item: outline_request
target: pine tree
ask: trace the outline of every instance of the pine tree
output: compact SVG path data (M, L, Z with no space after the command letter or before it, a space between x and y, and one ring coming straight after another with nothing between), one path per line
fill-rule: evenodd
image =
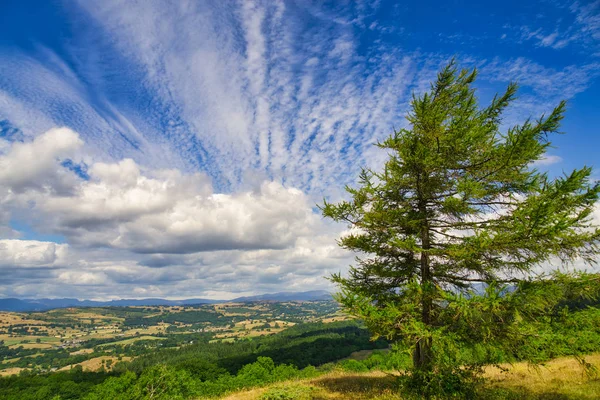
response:
M362 170L357 188L346 187L351 199L334 204L325 201L322 210L325 217L348 223L353 233L338 240L341 247L363 254L345 276L334 274L332 279L340 289L338 299L348 311L364 319L374 334L404 340L412 349L414 375L427 376L442 364L442 347L449 346L448 338L460 342L484 340L481 331L484 323L460 330L460 319L473 312L459 307L465 302L474 308L477 285L488 287L487 308L495 296L507 309L510 288L502 285L508 283L516 287L532 278L532 272L536 267L552 261L571 262L579 258L592 264L599 249L600 230L593 223L591 216L600 191L600 186L590 181L592 169L585 166L555 180L536 169L534 163L543 159L550 146L549 135L557 133L565 110L565 102L561 102L549 115L503 130L502 114L515 99L518 85L511 84L485 108L480 107L473 87L477 70L458 70L453 60L438 75L429 92L421 96L413 96L407 129L401 129L377 145L390 155L382 171ZM500 329L491 319L487 330ZM518 318L517 310L513 308L512 319Z

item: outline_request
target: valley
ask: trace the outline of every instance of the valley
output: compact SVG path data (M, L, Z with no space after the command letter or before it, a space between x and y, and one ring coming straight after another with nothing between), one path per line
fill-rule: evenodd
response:
M345 321L349 318L342 313L334 301L279 302L261 301L263 302L206 304L173 306L146 306L63 308L37 312L0 312L0 374L5 376L27 371L45 372L69 369L79 364L84 370L95 371L102 369L110 370L119 362L124 362L158 348L177 348L203 341L210 343L226 342L231 343L241 340L251 340L258 337L274 335L300 323Z

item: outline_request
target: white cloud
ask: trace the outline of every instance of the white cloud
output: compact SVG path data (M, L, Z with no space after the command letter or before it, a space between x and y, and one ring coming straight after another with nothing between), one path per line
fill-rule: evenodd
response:
M68 245L31 240L4 239L0 241L0 269L7 268L50 268L59 266L66 261L68 250Z
M80 148L83 143L75 132L67 128L51 129L43 135L36 138L31 143L13 143L7 153L0 156L0 187L9 187L13 191L18 193L28 189L37 189L46 188L58 193L70 189L73 185L73 176L68 170L61 168L56 168L56 163L71 156Z
M600 63L593 62L586 65L570 65L563 68L548 67L523 57L519 57L514 59L504 60L497 58L479 65L479 71L482 79L490 82L506 84L510 82L517 82L520 87L518 95L512 106L505 112L504 119L506 126L523 123L527 118L538 118L542 115L547 115L563 100L569 100L587 89L600 74Z
M404 118L412 91L423 92L449 55L408 50L385 40L406 28L370 23L376 7L363 2L339 3L333 12L314 4L258 1L176 2L166 9L162 1L131 2L109 0L83 3L72 14L83 13L93 28L81 27L60 56L44 48L30 54L4 54L0 59L0 115L23 130L24 144L0 142L0 236L14 239L20 234L10 227L11 218L23 219L38 233L63 235L70 245L63 263L44 271L14 270L1 293L57 295L66 291L82 297L147 296L195 297L200 295L224 297L290 288L299 290L330 285L320 277L346 268L353 256L337 247L334 240L344 227L324 223L312 207L326 195L333 201L344 196L343 185L353 184L362 166L378 168L387 156L372 144L407 123ZM526 58L485 60L463 53L459 61L481 66L481 87L487 90L516 79L523 87L517 105L508 114L507 124L547 112L563 98L571 98L589 87L600 69L594 62L563 67L549 67ZM555 26L548 29L531 28L527 34L541 46L560 47L585 40ZM577 3L572 10L588 38L594 38L594 9ZM67 158L85 162L89 181L59 164ZM79 135L65 129L40 134L59 124L73 128Z
M105 275L101 273L85 272L70 270L59 273L57 278L58 282L69 285L87 286L98 285L107 283L107 279Z
M0 240L0 267L11 270L11 277L4 282L3 293L22 296L59 295L66 290L81 297L88 297L91 289L95 298L110 297L115 293L152 294L159 283L163 295L195 297L206 291L223 298L243 294L271 291L273 286L312 289L315 285L299 286L296 281L324 275L344 268L350 261L348 253L338 248L334 241L340 227L323 223L303 191L272 181L264 181L252 189L235 193L215 193L208 178L202 173L185 174L177 170L154 170L141 167L129 158L115 163L94 162L86 153L86 147L74 131L56 128L40 135L33 141L11 143L0 157L0 165L5 165L18 174L3 176L1 198L10 219L13 214L38 231L63 235L71 245L31 240ZM88 161L87 180L62 165L63 158L75 152ZM27 168L19 174L18 165L27 162ZM315 287L328 287L326 280Z
M554 155L546 155L541 159L532 163L533 168L534 167L547 166L555 164L562 162L562 158L560 156Z
M581 3L583 2L575 1L569 9L575 14L577 23L581 24L582 30L582 34L587 36L596 41L600 41L600 1L596 0L596 1Z
M544 18L539 19L546 23L542 26L532 27L528 25L521 26L516 29L520 41L533 41L536 46L552 48L556 50L560 50L570 46L576 46L585 49L589 52L589 49L598 49L600 42L600 0L588 2L573 1L563 2L556 2L553 4L546 4L546 6L557 8L553 11L558 11L565 16L557 21L549 21Z
M395 48L374 48L361 55L357 45L358 38L354 25L372 9L365 5L350 6L349 14L343 21L320 14L313 6L306 10L324 22L308 27L293 14L295 6L279 2L243 2L211 7L198 3L184 7L173 7L166 12L160 2L146 2L141 9L133 3L109 1L95 4L82 1L81 6L104 28L106 34L117 37L120 51L129 55L146 70L144 85L152 91L153 96L171 104L178 114L212 158L203 166L219 187L235 191L243 184L244 171L258 169L268 176L319 197L336 192L339 183L353 180L360 166L369 163L364 154L376 140L404 123L403 115L412 85L424 76L433 77L439 64L421 65L420 55L406 54ZM183 148L190 142L189 138L171 135Z
M133 160L127 159L117 163L92 163L89 167L89 180L83 180L60 164L60 156L66 151L81 146L81 141L74 132L67 130L52 130L27 143L15 143L5 156L0 156L0 163L8 173L0 176L0 182L8 189L14 205L35 205L32 211L32 224L66 236L72 243L119 248L144 253L192 253L201 251L236 249L284 248L293 246L298 237L311 234L317 220L305 195L297 189L287 188L276 182L263 182L257 190L231 194L213 193L209 180L201 173L187 175L175 170L142 171ZM58 185L64 190L56 191Z
M338 5L333 13L316 5L258 1L241 1L181 3L165 9L163 1L149 1L140 4L118 0L107 0L102 2L78 2L82 12L101 28L88 32L84 28L70 49L79 63L80 73L98 86L86 87L68 65L46 50L41 63L29 57L9 57L5 71L24 70L16 78L7 73L5 79L19 82L7 96L5 113L19 116L19 123L24 123L31 109L48 111L49 105L34 102L35 97L25 87L26 75L36 76L32 86L43 89L39 97L51 102L53 90L85 112L80 118L64 117L83 126L80 133L106 161L115 162L129 156L140 166L176 168L185 172L203 170L220 191L235 192L243 188L248 170L301 190L315 199L325 196L339 196L340 186L353 182L362 165L377 166L381 160L371 144L406 124L404 118L412 90L422 91L448 55L408 51L379 37L365 47L362 34L374 35L365 19L379 6L368 2ZM491 72L485 76L493 82L517 79L526 87L571 97L587 88L598 66L575 66L554 70L524 59L491 62ZM105 79L104 74L119 78L115 93L129 93L118 102L110 102L106 88L117 84ZM525 96L519 105L524 114L538 114L537 98ZM100 116L93 117L89 105L79 106L88 97L100 98L99 104L91 104ZM118 59L106 66L107 70L98 71L97 59ZM544 34L547 42L558 43L552 32ZM140 104L130 104L131 98L141 98ZM300 19L299 10L308 14ZM472 58L466 53L460 60ZM105 41L112 45L107 51Z

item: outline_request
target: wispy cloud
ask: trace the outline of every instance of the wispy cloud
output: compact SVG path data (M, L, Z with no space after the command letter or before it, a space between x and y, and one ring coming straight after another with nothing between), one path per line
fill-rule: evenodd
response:
M74 35L60 50L39 46L30 52L0 47L0 120L19 129L0 142L0 239L15 240L0 255L7 260L19 259L29 248L36 259L23 261L37 268L10 267L11 281L0 287L0 295L48 295L68 291L84 295L93 289L99 298L127 292L147 296L227 295L272 290L276 285L299 289L328 286L320 277L331 271L343 270L351 261L350 255L336 247L334 240L345 227L325 224L313 208L325 195L336 200L344 195L344 184L353 184L361 166L379 167L387 155L372 144L404 125L412 93L426 91L439 68L458 50L447 44L491 40L490 35L457 32L444 37L430 33L445 46L427 49L405 46L404 36L389 38L410 28L378 21L379 1L335 2L326 7L319 3L254 1L184 2L102 0L69 3ZM505 54L492 59L458 48L459 61L466 66L479 66L482 99L516 80L523 88L505 123L509 124L550 111L561 99L575 97L595 83L600 67L593 59L561 65ZM548 25L517 30L517 39L531 46L565 48L572 44L590 46L597 37L597 4L568 3L577 28ZM19 217L40 233L61 234L69 244L54 246L63 252L57 263L37 255L52 253L49 241L20 239L10 220ZM540 163L559 161L551 156Z
M563 161L561 157L556 155L546 155L541 159L533 163L532 164L533 167L543 167L553 165L559 163Z
M359 51L357 34L354 25L317 13L315 7L299 7L292 3L250 2L228 3L212 9L202 5L175 7L166 13L160 2L145 3L142 10L132 3L107 2L101 5L85 2L84 6L109 34L119 38L119 47L146 70L144 83L161 102L169 102L197 139L212 157L203 166L219 184L231 189L237 187L243 178L243 170L262 170L269 176L310 191L321 192L355 174L357 165L367 163L362 154L375 140L402 123L402 113L411 88L421 75L431 76L437 65L430 70L418 71L423 65L419 56L397 50L376 48ZM304 11L319 20L319 24L308 25L297 16ZM361 6L347 11L348 22L361 18ZM186 139L174 136L173 141Z
M236 191L253 175L267 177L301 189L317 198L326 195L337 196L341 185L352 182L361 165L378 165L372 144L403 124L411 92L423 90L448 55L408 51L378 39L366 46L360 41L371 25L364 23L379 6L368 2L337 6L334 10L304 3L231 1L220 3L182 3L165 8L163 1L149 1L142 4L109 0L100 3L80 2L81 11L94 26L94 34L84 34L69 47L74 56L83 50L97 56L77 57L69 66L49 51L41 60L10 58L5 70L20 69L24 73L8 80L4 113L21 125L31 121L30 114L37 114L27 132L48 130L55 123L67 124L82 134L86 141L113 160L131 156L137 163L176 167L187 171L204 170L218 190ZM514 79L537 93L543 90L569 98L586 88L599 67L593 64L553 70L523 58L487 62L485 78L503 83ZM97 58L118 59L101 72L97 69ZM103 75L120 76L118 89ZM21 91L26 82L36 90L29 95ZM132 102L132 98L146 99L146 103ZM540 109L521 108L535 114Z
M515 31L520 41L533 41L536 46L551 48L558 50L566 48L568 46L575 46L586 49L593 49L598 50L600 43L600 1L596 0L591 2L570 1L560 2L549 2L545 4L546 7L553 8L565 16L557 21L549 20L542 18L537 22L546 22L538 26L531 23L520 26L506 26Z

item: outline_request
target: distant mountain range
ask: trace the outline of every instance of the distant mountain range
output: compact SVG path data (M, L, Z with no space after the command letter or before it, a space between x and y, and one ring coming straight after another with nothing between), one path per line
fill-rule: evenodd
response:
M217 300L197 298L196 299L172 300L155 298L143 299L125 299L106 301L80 300L71 298L49 299L26 299L8 298L0 299L0 311L41 311L58 308L75 307L95 307L118 306L174 306L200 304L209 304L233 302L274 301L272 302L293 301L305 301L328 300L332 299L331 294L323 290L315 290L317 291L295 292L283 292L253 296L241 297L229 300Z
M231 302L242 302L265 301L305 301L328 300L332 299L331 293L323 290L314 290L316 291L294 292L283 292L268 294L245 297L241 297L231 300Z

